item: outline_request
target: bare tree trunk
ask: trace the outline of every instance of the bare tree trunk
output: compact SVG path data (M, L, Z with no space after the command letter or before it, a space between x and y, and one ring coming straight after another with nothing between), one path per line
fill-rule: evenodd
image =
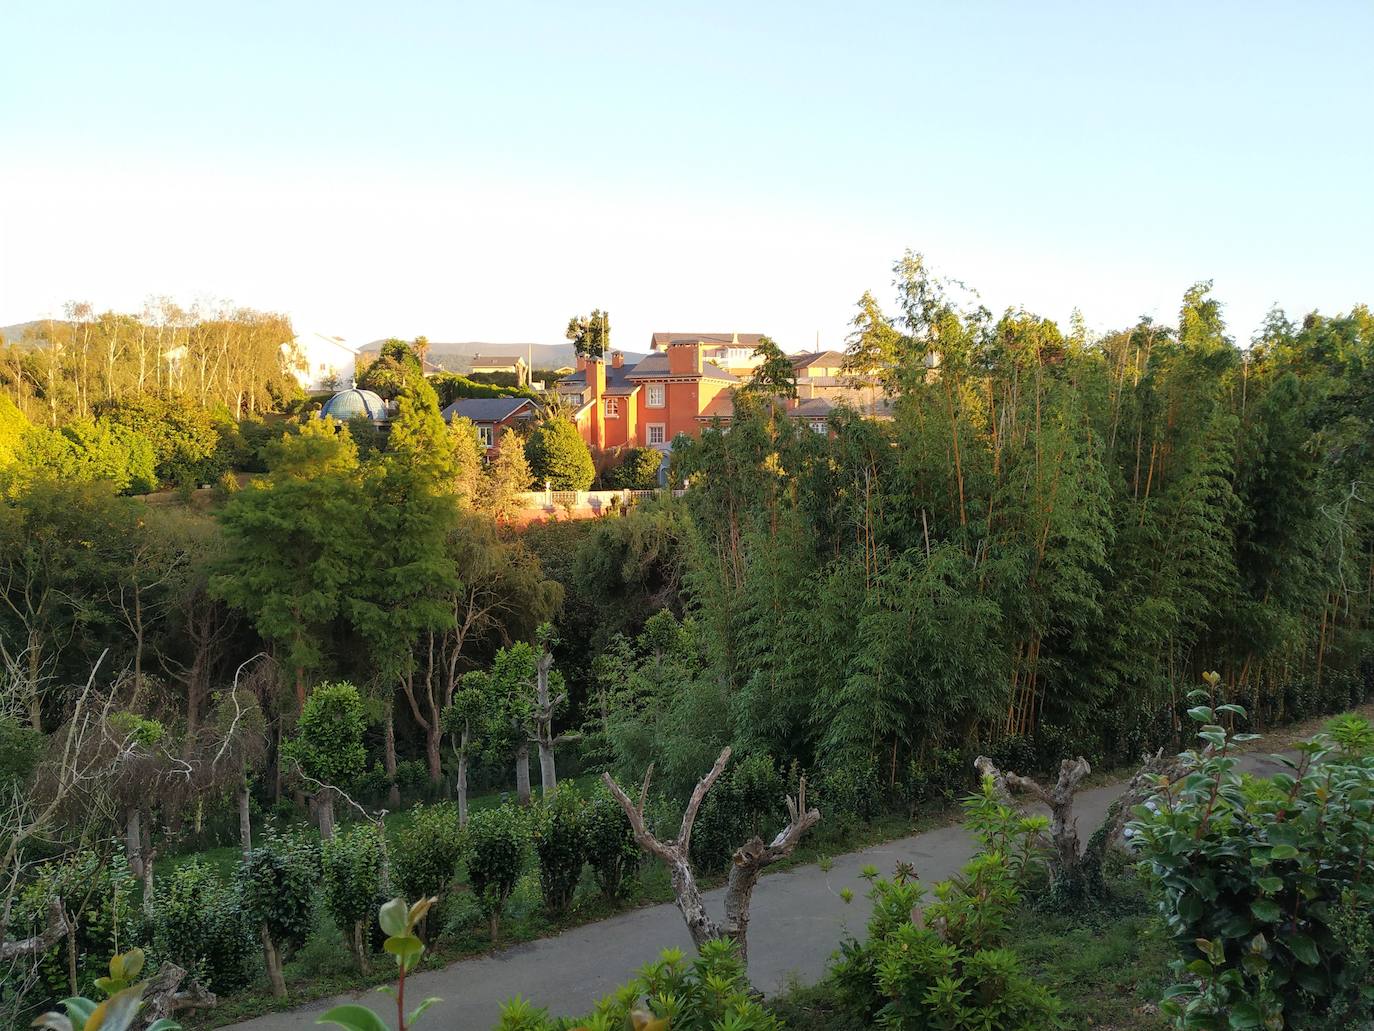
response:
M237 790L237 802L241 845L244 858L248 859L252 849L252 841L250 795L246 777Z
M325 785L315 798L318 810L318 819L321 839L325 841L333 840L335 836L334 804L334 788Z
M367 940L364 921L356 921L352 930L352 945L359 968L360 973L366 976L370 973L370 966L368 958Z
M394 719L394 699L389 698L386 702L384 728L384 769L389 782L388 805L394 808L400 805L399 787L396 782L397 764Z
M144 865L142 855L141 811L137 805L130 805L125 808L126 840L126 847L127 859L131 872L135 878L142 878Z
M272 993L276 998L284 998L287 993L281 966L280 956L272 940L266 923L262 922L259 929L263 949L265 964L271 985Z
M456 789L460 828L466 826L468 819L468 735L466 729L463 734L462 745L459 751L456 781Z
M538 745L539 760L541 775L541 785L543 793L546 798L551 797L557 788L553 745L542 738Z
M143 906L145 913L151 917L154 912L154 882L156 851L150 849L145 855L143 866Z
M1012 792L1027 794L1050 809L1050 833L1055 855L1052 865L1055 884L1076 894L1082 890L1081 854L1076 820L1072 812L1074 797L1080 783L1092 770L1085 758L1062 759L1058 778L1053 787L1047 788L1028 778L1010 772L1003 774L988 757L979 756L974 765L982 777L990 777L998 792L1009 800Z
M531 793L529 769L529 742L522 738L516 747L515 760L515 766L517 797L520 805L527 806L531 803Z

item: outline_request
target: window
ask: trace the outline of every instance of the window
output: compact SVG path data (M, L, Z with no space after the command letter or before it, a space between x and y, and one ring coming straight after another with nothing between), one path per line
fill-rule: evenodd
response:
M823 420L812 420L809 424L812 431L818 434L823 434L827 433L828 429L827 423Z
M661 383L647 385L646 406L653 408L660 408L665 406L665 386Z
M620 402L618 397L608 397L605 401L605 416L608 418L618 418L620 415Z
M480 425L476 427L479 440L483 446L489 448L493 446L493 427L489 425Z
M583 406L583 395L580 393L571 393L564 396L569 404L575 408Z
M665 424L647 424L647 443L650 445L661 445L665 443L666 437Z

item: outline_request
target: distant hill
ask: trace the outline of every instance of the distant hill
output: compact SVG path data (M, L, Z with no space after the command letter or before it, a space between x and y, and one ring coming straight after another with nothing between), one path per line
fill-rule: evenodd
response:
M34 320L6 326L0 326L0 336L6 343L18 343L22 338L25 332L31 328L41 326L44 320Z
M549 369L574 365L575 353L572 344L500 343L478 341L456 342L429 341L428 360L450 372L467 372L471 366L471 359L474 355L519 356L531 360L536 369ZM385 341L375 340L360 347L360 353L377 353ZM643 357L643 353L623 352L627 363L637 362Z

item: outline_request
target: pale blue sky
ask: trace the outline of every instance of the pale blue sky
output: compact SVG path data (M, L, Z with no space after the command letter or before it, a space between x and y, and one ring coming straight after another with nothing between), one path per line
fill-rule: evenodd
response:
M1076 303L1099 329L1148 313L1171 322L1185 286L1211 277L1242 339L1275 301L1295 313L1374 300L1374 62L1374 3L753 3L676 5L580 3L67 3L51 0L0 13L7 59L0 63L0 324L57 312L68 298L135 310L152 294L223 299L290 312L298 326L363 341L384 335L555 342L575 309L610 308L618 346L641 350L653 329L768 331L790 349L841 342L855 299L867 286L887 297L891 263L908 245L979 290L993 309L1019 304L1063 320Z

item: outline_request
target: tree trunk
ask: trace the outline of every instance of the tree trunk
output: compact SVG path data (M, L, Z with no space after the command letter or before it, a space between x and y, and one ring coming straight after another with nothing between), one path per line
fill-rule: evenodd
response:
M556 790L556 777L553 744L546 739L541 739L538 744L539 760L541 775L541 784L544 796L548 799Z
M316 802L318 810L318 820L321 838L325 841L333 840L335 836L334 808L333 804L334 788L325 786L316 797Z
M468 785L467 781L468 765L466 734L465 732L463 748L459 752L456 783L456 789L460 828L466 826L468 819Z
M250 795L246 778L240 785L237 791L237 803L239 819L239 827L242 850L245 860L249 858L252 846Z
M522 739L516 748L516 778L517 796L519 804L527 807L531 801L531 793L529 769L529 742Z
M384 769L389 782L388 805L394 808L399 806L400 802L399 788L396 782L397 766L393 700L388 698L385 709L384 734Z
M280 956L273 943L267 926L265 922L260 924L260 936L263 948L265 964L271 985L272 993L276 998L285 998L287 993L281 966Z
M142 838L140 823L142 813L137 805L129 805L125 811L127 860L131 872L135 878L143 877Z
M352 945L361 975L367 976L370 972L370 965L368 959L367 936L364 921L355 921L352 933Z
M438 720L433 720L430 724L429 729L425 731L425 758L429 763L429 781L437 788L444 778L444 765L439 758L439 746L443 738L444 728L440 726Z
M150 849L144 856L142 877L143 883L143 908L146 915L151 919L154 913L154 878L156 853Z

